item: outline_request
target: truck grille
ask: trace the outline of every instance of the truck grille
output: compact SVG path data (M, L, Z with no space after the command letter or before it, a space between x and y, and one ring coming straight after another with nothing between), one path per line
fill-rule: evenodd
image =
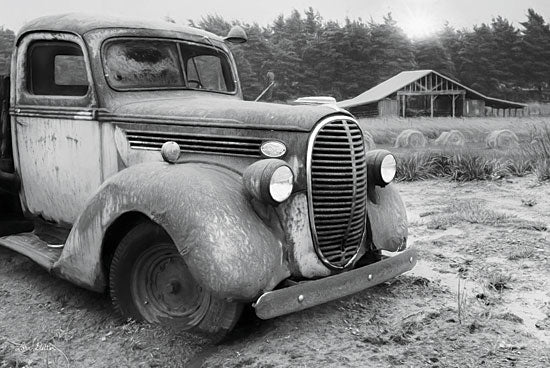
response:
M367 175L364 142L361 130L354 121L341 118L337 120L332 119L320 124L311 137L308 149L308 156L310 164L308 180L310 215L313 238L317 253L322 261L327 265L333 268L343 268L351 264L358 253L362 242L366 223Z
M168 141L174 141L179 144L182 152L204 153L211 154L236 156L257 157L261 157L260 148L262 141L260 138L246 137L224 136L184 133L152 132L148 131L126 130L126 134L131 147L135 149L156 150L160 150L163 144Z

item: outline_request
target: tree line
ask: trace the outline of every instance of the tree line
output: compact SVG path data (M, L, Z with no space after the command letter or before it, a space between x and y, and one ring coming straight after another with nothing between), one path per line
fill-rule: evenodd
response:
M250 24L237 20L229 21L218 15L209 15L188 24L224 36L234 24L241 25L247 33L249 42L239 45L231 45L237 64L245 98L254 100L269 83L268 72L275 73L275 86L264 98L268 100L288 101L301 96L332 96L339 100L353 97L404 70L433 69L487 95L521 101L550 101L550 25L533 9L527 9L526 19L517 26L500 16L469 29L456 29L447 24L430 38L412 42L389 13L381 22L346 19L343 23L324 19L317 10L310 8L302 13L294 9L289 16L280 15L269 25ZM0 28L0 74L7 74L14 35L11 30Z
M240 72L245 98L251 99L258 95L267 82L265 76L268 71L275 73L276 85L271 97L275 100L286 101L302 96L323 95L332 96L339 100L353 97L404 70L433 69L489 96L522 101L550 101L550 25L533 9L527 9L526 19L517 26L500 16L487 23L476 25L471 29L456 29L447 24L431 37L413 42L404 32L390 14L386 15L381 22L346 19L343 23L323 19L320 13L309 7L303 14L295 10L287 17L280 15L268 27L234 21L229 22L218 16L210 15L190 24L224 36L233 24L244 26L250 40L244 45L232 46Z

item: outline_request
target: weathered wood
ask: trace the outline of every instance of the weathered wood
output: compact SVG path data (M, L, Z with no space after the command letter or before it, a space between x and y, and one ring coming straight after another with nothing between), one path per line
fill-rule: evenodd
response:
M456 117L456 100L459 96L457 95L453 95L452 98L452 117Z
M397 95L407 95L411 96L420 95L465 95L467 91L463 90L441 90L439 91L421 91L413 92L403 91L399 91L398 90Z

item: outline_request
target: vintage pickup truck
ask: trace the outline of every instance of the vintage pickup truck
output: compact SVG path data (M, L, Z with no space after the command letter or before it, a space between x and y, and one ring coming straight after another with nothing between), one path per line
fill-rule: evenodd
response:
M215 334L231 330L247 303L261 319L273 318L356 293L408 271L416 264L416 251L407 247L407 221L404 205L392 183L397 163L387 150L365 150L362 130L350 113L330 105L300 106L244 101L235 64L227 42L245 42L246 34L237 26L224 38L204 31L168 23L69 14L39 18L23 27L16 38L10 77L2 77L1 96L0 245L25 255L55 275L95 292L109 292L116 309L125 317L163 323L200 333Z

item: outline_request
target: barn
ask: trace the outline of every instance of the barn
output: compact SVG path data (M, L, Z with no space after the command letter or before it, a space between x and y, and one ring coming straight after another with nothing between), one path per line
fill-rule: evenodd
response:
M347 110L358 117L394 116L409 117L425 116L434 117L444 116L459 117L494 116L520 116L524 114L527 105L486 96L447 77L433 70L417 70L402 72L359 95L351 99L338 102L338 106Z

